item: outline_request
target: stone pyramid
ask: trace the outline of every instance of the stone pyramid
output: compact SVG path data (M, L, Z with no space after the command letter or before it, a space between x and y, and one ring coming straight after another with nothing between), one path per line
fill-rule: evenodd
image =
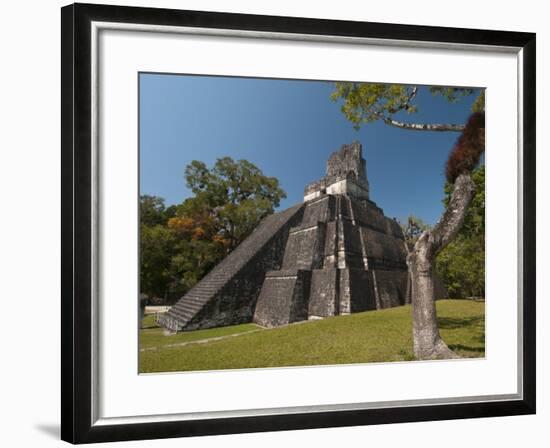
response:
M333 153L328 160L326 176L306 186L303 203L265 218L249 237L244 241L167 312L159 317L159 324L172 331L188 330L251 322L267 327L278 326L304 320L397 306L410 302L408 275L406 263L407 250L401 228L395 220L385 217L382 209L369 199L369 187L361 144L352 143Z
M407 294L408 275L406 263L406 248L402 231L397 221L385 217L382 210L369 200L369 186L366 175L366 166L360 143L353 143L332 154L328 160L326 176L305 188L305 209L300 225L290 230L280 271L268 271L258 299L253 321L264 326L276 326L307 319L318 318L402 305L408 301Z

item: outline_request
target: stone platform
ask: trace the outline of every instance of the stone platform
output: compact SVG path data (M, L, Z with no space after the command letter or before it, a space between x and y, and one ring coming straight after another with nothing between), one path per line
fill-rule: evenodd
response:
M323 194L306 203L301 225L290 229L281 270L267 272L254 313L254 322L267 327L286 324L306 319L332 316L402 305L410 301L408 294L408 277L404 237L399 226L394 220L384 217L382 210L369 200L354 198L348 195Z

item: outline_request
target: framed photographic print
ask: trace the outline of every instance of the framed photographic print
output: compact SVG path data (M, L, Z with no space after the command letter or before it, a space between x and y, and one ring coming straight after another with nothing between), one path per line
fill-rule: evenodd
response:
M221 434L526 414L535 413L535 34L526 33L97 5L73 4L62 8L62 439L74 443Z

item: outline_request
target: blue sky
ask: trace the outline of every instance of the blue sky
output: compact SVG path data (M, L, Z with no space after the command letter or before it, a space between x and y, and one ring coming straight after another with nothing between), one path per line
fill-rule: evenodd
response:
M364 124L357 132L341 112L339 104L330 100L333 84L326 82L156 74L140 74L140 193L163 197L168 205L178 203L192 194L185 186L184 167L195 158L212 167L218 157L229 156L235 159L246 159L257 165L266 175L278 177L288 197L280 204L280 210L302 201L304 186L324 175L329 154L344 144L357 140L362 143L372 199L390 217L405 218L412 213L433 225L442 211L445 160L458 135L452 132L417 132L398 129L381 123ZM439 97L434 97L422 87L417 96L419 112L403 118L413 121L463 123L467 119L475 95L452 104Z

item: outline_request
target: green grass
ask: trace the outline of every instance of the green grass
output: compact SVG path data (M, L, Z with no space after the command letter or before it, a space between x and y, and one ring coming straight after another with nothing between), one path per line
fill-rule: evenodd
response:
M413 360L411 326L411 306L404 306L395 308L334 317L271 329L262 329L252 324L248 324L182 333L166 337L160 328L142 329L140 336L141 348L148 349L140 352L140 372L155 372L228 369L341 364L377 362L406 361ZM465 300L443 300L436 302L441 335L450 348L463 357L483 357L485 352L484 319L484 302ZM253 332L211 341L170 347L170 345L219 337L248 332L258 330ZM155 325L152 319L145 327Z
M186 332L183 332L175 334L165 335L164 329L160 328L156 326L154 316L146 316L143 320L142 326L143 328L140 332L140 349L160 348L176 344L180 344L193 341L208 339L257 330L262 328L254 324L246 324Z

